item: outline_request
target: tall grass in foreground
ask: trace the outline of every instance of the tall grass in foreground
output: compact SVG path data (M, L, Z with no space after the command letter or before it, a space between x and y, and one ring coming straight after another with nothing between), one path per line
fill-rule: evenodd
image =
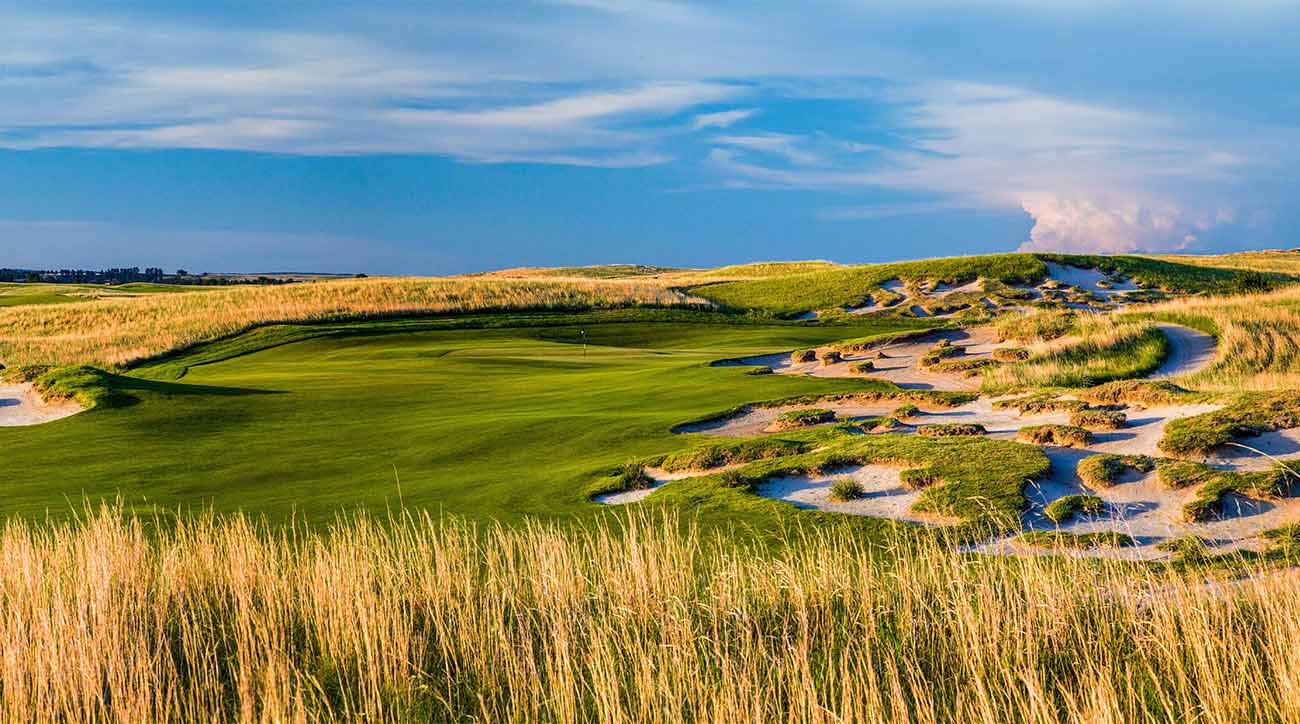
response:
M265 287L240 287L197 294L173 294L99 300L76 304L0 309L0 357L7 365L44 364L118 364L231 334L264 323L335 320L352 317L495 310L606 308L623 306L703 303L656 283L618 280L577 280L457 278L381 278L317 282Z
M78 524L37 527L11 520L0 534L0 712L4 720L275 721L332 719L469 721L628 722L656 721L963 722L1293 721L1300 716L1300 579L1290 574L1261 575L1238 585L1207 587L1162 570L1072 560L971 558L937 547L901 548L888 555L845 533L811 532L774 554L759 554L731 543L703 540L670 517L633 516L618 529L563 530L544 526L483 530L446 520L407 516L389 526L350 519L325 532L267 531L242 519L202 518L151 538L138 523L106 511Z

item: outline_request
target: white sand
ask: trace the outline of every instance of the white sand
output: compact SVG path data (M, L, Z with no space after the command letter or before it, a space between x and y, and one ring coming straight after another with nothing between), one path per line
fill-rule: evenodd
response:
M1168 356L1156 371L1148 376L1152 378L1164 378L1193 373L1202 370L1214 362L1216 351L1216 342L1213 336L1182 325L1161 322L1158 327L1167 337L1169 344Z
M920 496L920 492L907 489L900 484L900 468L881 465L847 467L824 476L798 476L771 478L759 485L757 493L761 496L783 501L801 508L843 513L933 525L956 522L935 516L913 513L910 508ZM861 498L843 502L830 500L830 490L834 480L845 477L854 479L862 485L865 494Z
M67 417L83 410L75 401L62 401L46 404L29 384L0 384L0 427L21 426L40 424Z

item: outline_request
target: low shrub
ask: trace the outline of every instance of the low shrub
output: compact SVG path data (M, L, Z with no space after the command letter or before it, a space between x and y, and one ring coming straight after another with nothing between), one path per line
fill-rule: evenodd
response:
M1136 545L1136 541L1132 536L1114 531L1102 531L1076 534L1062 531L1031 531L1019 535L1016 540L1028 545L1045 548L1090 549L1109 547L1124 547Z
M1085 458L1077 464L1076 473L1085 485L1094 489L1111 487L1128 470L1146 473L1154 469L1155 463L1153 459L1144 455L1128 455L1100 454Z
M777 428L790 429L821 424L833 421L836 417L834 411L823 408L806 408L785 412L778 415L775 421Z
M1023 361L1028 359L1030 355L1029 351L1023 348L1015 347L1003 347L992 350L991 356L995 361L1008 362Z
M832 483L830 491L830 499L839 502L847 502L862 498L865 494L865 490L860 482L852 478L843 477L837 479Z
M1071 425L1095 431L1102 430L1114 430L1121 429L1127 424L1127 418L1124 412L1112 410L1094 409L1082 409L1073 411L1070 415L1069 421Z
M917 428L917 434L928 437L943 437L983 435L987 432L983 425L975 423L944 423L922 425Z
M1065 425L1048 424L1044 425L1028 426L1020 429L1017 435L1018 440L1039 445L1069 447L1083 447L1091 443L1093 435L1087 430L1080 427Z
M1053 501L1044 508L1044 516L1055 523L1062 523L1067 521L1077 514L1082 514L1095 516L1103 513L1105 509L1105 503L1101 498L1093 495L1076 494L1064 496Z

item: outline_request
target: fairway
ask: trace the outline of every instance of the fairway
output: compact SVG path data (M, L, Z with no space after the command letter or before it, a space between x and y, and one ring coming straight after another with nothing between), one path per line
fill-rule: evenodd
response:
M633 457L665 453L689 444L669 430L676 423L757 399L871 388L867 381L745 376L741 368L708 366L714 360L743 353L770 352L899 328L899 322L884 320L847 328L768 324L609 323L584 326L590 343L584 350L577 327L553 327L404 332L401 323L371 323L368 335L310 339L191 368L176 382L120 377L116 385L131 398L125 406L103 408L45 425L0 430L0 443L9 459L24 462L0 469L0 483L6 491L0 510L29 516L64 515L85 500L121 498L133 511L152 512L202 509L241 510L279 520L294 516L327 522L341 511L363 508L378 512L400 504L487 520L516 521L525 516L557 518L593 515L600 509L583 492L600 473ZM330 327L296 328L328 333ZM168 360L172 369L186 358Z

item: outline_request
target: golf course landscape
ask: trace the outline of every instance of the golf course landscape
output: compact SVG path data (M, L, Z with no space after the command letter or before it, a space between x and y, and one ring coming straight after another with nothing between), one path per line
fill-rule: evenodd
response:
M1300 591L1300 321L1300 251L1207 257L1004 254L863 265L797 261L687 270L635 265L509 270L447 278L385 277L187 290L9 284L0 289L0 515L0 638L13 654L0 663L0 706L6 719L508 721L1291 721L1300 715L1300 626L1291 611Z

